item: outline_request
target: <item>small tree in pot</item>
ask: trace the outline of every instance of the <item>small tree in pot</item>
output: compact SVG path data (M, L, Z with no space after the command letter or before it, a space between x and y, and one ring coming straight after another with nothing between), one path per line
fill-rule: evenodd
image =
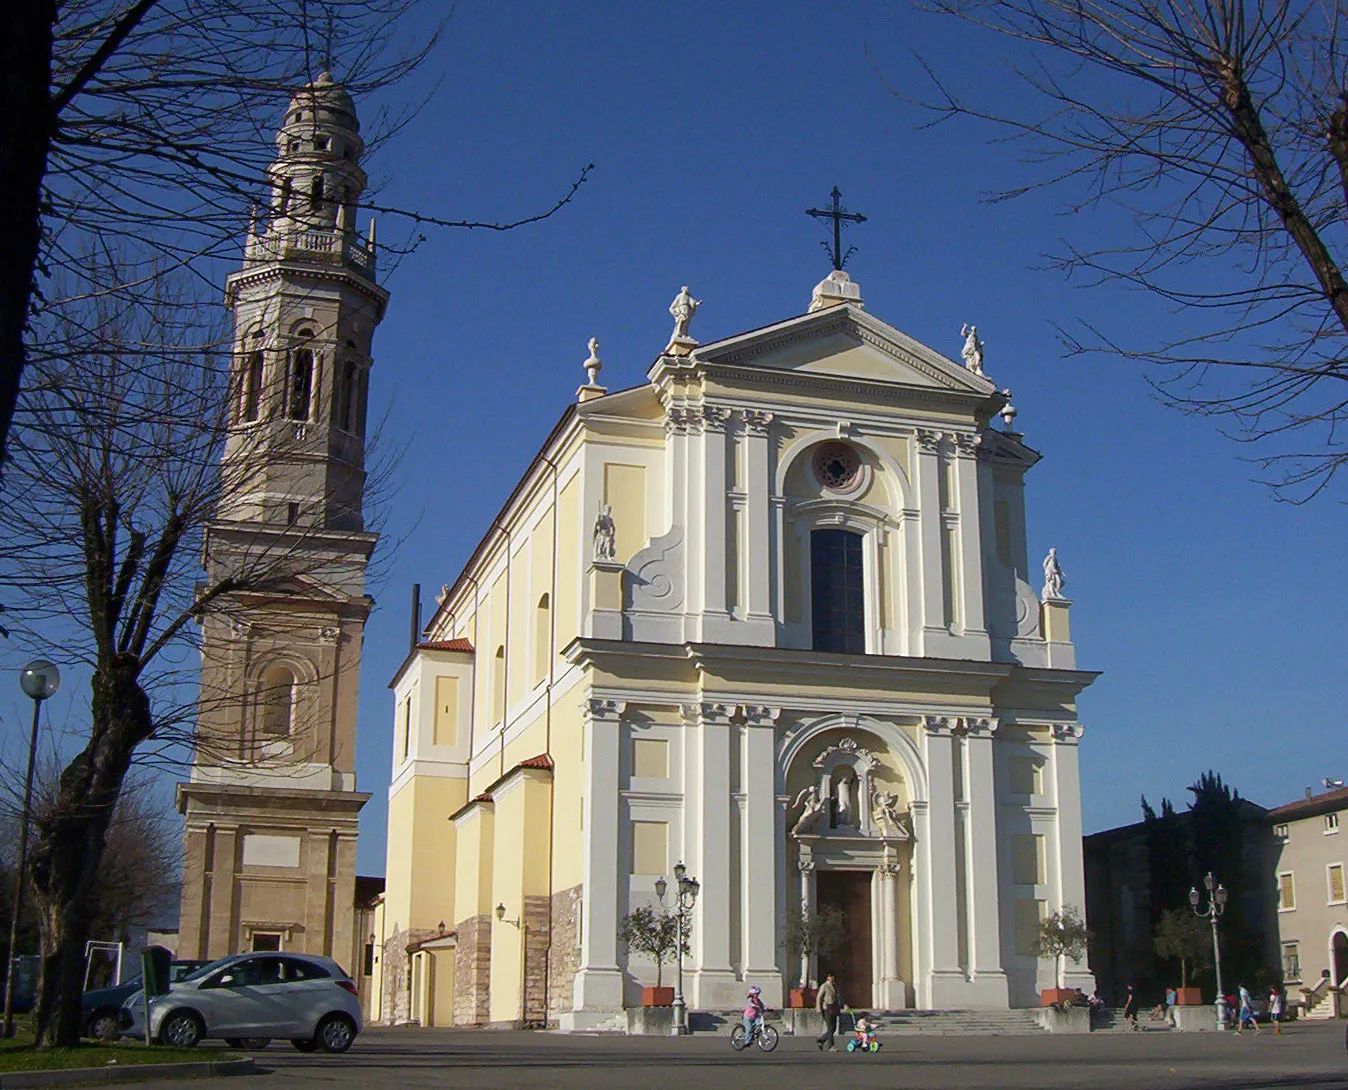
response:
M1183 909L1170 909L1163 913L1155 933L1154 950L1159 957L1179 960L1181 968L1181 985L1177 994L1177 1005L1188 1006L1202 1005L1201 988L1188 986L1187 980L1190 964L1196 969L1206 968L1212 964L1212 941L1209 921Z
M1050 914L1040 921L1035 952L1042 957L1052 957L1055 961L1055 987L1042 990L1041 997L1044 1007L1070 1000L1075 991L1063 987L1063 963L1066 956L1078 961L1085 953L1090 933L1075 906L1065 906Z
M796 964L809 957L827 955L839 946L846 936L846 915L836 906L824 905L811 914L805 911L798 915L789 915L786 922L783 943L789 959ZM812 1007L814 1002L814 991L802 971L798 987L790 989L789 1002L791 1007Z
M662 967L665 962L673 959L678 952L679 940L678 918L676 914L642 905L622 918L618 935L630 951L646 955L656 962L657 980L655 988L643 988L643 1006L670 1006L673 1002L675 989L662 986ZM688 929L684 929L682 953L689 954Z

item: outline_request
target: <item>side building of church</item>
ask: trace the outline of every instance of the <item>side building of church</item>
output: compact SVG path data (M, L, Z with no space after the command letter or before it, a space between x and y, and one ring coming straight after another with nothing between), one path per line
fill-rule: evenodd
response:
M1036 1006L1056 967L1034 952L1039 920L1058 907L1084 908L1076 698L1097 675L1077 669L1056 559L1040 597L1027 555L1023 481L1039 456L1012 427L1006 398L983 373L976 333L963 366L870 315L854 282L838 271L817 286L807 313L702 346L688 336L691 296L675 300L676 332L640 387L607 393L592 344L588 381L559 420L391 682L395 703L385 896L376 909L370 1018L385 1022L617 1028L657 975L654 963L628 951L618 935L626 913L657 902L657 883L682 862L699 883L683 985L692 1009L734 1009L753 984L777 1007L789 988L832 971L853 1008L999 1009ZM844 913L847 938L826 957L788 957L784 920L826 906ZM1068 961L1064 984L1092 990L1088 966Z

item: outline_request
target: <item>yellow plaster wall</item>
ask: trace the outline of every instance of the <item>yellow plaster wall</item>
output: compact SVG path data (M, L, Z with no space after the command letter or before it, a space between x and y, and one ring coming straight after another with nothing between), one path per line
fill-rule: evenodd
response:
M405 928L411 913L413 843L409 834L414 826L414 781L408 781L390 796L388 806L386 852L384 910L389 929Z
M560 891L580 884L583 877L583 844L581 811L584 769L581 754L583 721L578 696L580 686L573 686L554 700L551 735L551 753L554 763L553 782L554 804L553 871L554 889Z
M517 548L510 558L509 575L510 594L507 639L508 673L507 712L519 702L527 690L531 673L529 661L532 604L535 599L529 583L530 559L533 543L531 538Z
M612 463L605 462L603 469L604 502L610 505L613 511L616 533L616 559L625 564L634 553L643 547L647 541L646 520L646 471L643 465Z
M435 927L440 920L454 920L456 834L448 816L463 805L467 798L467 781L443 777L415 776L390 797L387 840L385 910L390 927L399 929Z
M445 1027L453 1024L454 993L455 983L455 949L439 949L429 952L433 960L433 1005L430 1012L433 1026Z
M547 726L544 716L540 715L537 719L506 744L504 767L509 770L522 761L538 756L546 752L547 742Z
M519 920L523 912L523 867L525 823L525 795L520 787L504 793L495 804L496 822L491 880L492 903L504 905L507 920ZM492 910L489 1021L509 1021L519 1017L521 972L522 932L518 926L498 919Z
M494 816L492 803L477 805L459 821L455 867L455 898L454 909L457 923L478 914L491 912L495 903L492 899L492 857L494 837Z
M557 591L554 612L556 628L556 647L559 652L579 634L580 544L580 474L570 478L559 495L557 563Z

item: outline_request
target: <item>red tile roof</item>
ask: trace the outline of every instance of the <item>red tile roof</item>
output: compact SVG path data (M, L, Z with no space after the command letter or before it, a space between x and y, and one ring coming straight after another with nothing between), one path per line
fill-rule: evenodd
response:
M425 641L418 643L417 650L464 652L471 652L475 649L467 638L456 638L456 639L436 641Z
M551 758L548 754L544 753L522 761L518 763L517 768L528 769L532 769L553 770L554 764Z
M1341 787L1316 795L1310 795L1303 799L1269 810L1267 816L1268 821L1279 823L1341 810L1348 809L1348 787Z

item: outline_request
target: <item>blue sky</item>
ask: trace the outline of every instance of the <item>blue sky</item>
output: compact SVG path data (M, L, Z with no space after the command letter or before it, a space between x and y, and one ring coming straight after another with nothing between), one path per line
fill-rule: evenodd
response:
M1339 622L1347 602L1336 549L1347 528L1342 489L1302 509L1273 502L1239 448L1211 428L1156 404L1140 367L1120 360L1063 358L1054 325L1086 320L1128 334L1184 321L1118 289L1082 290L1041 267L1061 241L1110 241L1118 221L1060 214L1058 194L991 205L984 196L1033 175L1018 149L973 124L921 128L926 116L883 85L920 97L925 89L915 50L968 91L1011 103L1022 93L1006 73L1007 44L896 3L560 4L462 0L431 66L444 80L420 118L368 163L382 202L451 218L508 219L548 206L588 161L597 167L573 204L545 223L507 234L437 230L386 279L393 300L375 342L372 398L396 442L409 444L399 493L387 508L388 573L365 637L358 749L358 785L374 794L363 815L359 870L381 874L393 707L386 684L406 650L408 584L422 582L426 599L453 577L580 382L588 337L597 336L609 388L637 384L669 334L668 302L684 283L703 301L692 332L704 342L801 312L828 265L821 226L803 214L838 184L847 204L870 218L849 236L859 249L849 266L872 313L941 351L958 356L961 322L976 321L987 344L987 373L1013 391L1027 441L1045 456L1029 476L1027 498L1033 559L1057 545L1067 574L1080 665L1105 672L1081 700L1083 805L1087 832L1138 819L1138 795L1185 800L1184 786L1211 767L1252 800L1273 806L1348 770L1330 732L1347 697ZM69 691L52 702L55 722L75 723L87 696ZM17 693L0 692L0 711L11 725L24 722ZM397 237L397 223L383 219L380 237Z

